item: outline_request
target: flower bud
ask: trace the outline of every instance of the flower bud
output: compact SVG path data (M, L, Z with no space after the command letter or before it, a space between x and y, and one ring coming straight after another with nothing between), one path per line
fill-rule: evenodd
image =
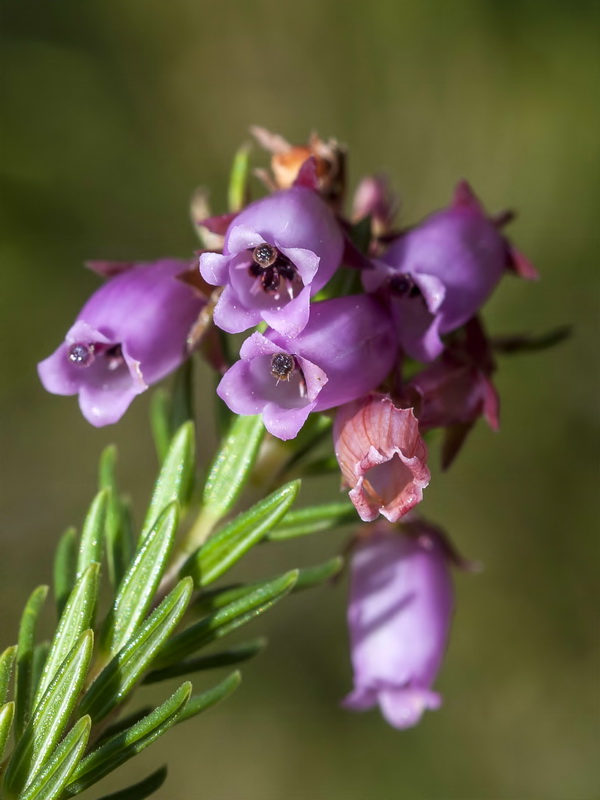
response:
M423 521L410 525L413 535L409 536L386 524L378 523L374 534L363 538L352 556L348 621L355 688L344 700L344 707L356 710L365 710L378 704L386 720L396 728L408 728L418 723L425 709L437 709L441 704L441 697L431 689L441 665L447 642L454 604L452 583L448 565L447 548L439 531Z
M423 490L429 483L430 473L426 465L427 451L419 432L419 426L412 409L397 409L388 396L374 394L348 404L338 410L334 426L335 453L342 473L344 484L350 488L349 496L362 521L374 521L381 514L391 522L396 522L422 500Z
M343 236L332 213L315 192L300 186L265 197L249 205L230 223L225 236L223 254L203 253L200 257L200 273L210 285L226 286L214 311L215 325L230 333L242 332L264 320L269 326L286 336L297 336L307 323L310 309L310 298L326 284L340 264L343 251Z
M88 300L57 350L37 366L42 385L50 392L62 395L78 394L82 413L91 424L99 427L119 420L135 397L180 365L188 355L187 336L207 300L201 292L178 277L190 269L189 262L173 259L166 259L153 263L138 264L113 270L114 274ZM101 271L106 275L112 270L105 265Z
M313 304L309 322L298 336L290 338L269 329L265 334L255 333L244 342L240 351L241 359L230 368L219 384L217 392L233 412L244 415L263 414L264 425L272 435L285 440L295 437L311 411L326 410L362 396L379 385L389 373L396 357L395 336L391 321L386 312L373 298L361 295L338 298Z

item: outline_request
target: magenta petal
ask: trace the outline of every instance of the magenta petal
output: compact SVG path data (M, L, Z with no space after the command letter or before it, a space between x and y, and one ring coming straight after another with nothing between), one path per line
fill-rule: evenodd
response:
M246 250L251 249L264 242L266 238L253 227L243 224L238 216L236 221L230 228L226 236L226 248L225 252L229 254L236 254Z
M68 348L66 344L62 344L53 354L38 364L37 368L40 379L44 388L49 392L60 395L72 395L78 393L81 381L79 371L76 367L69 362L68 357Z
M310 299L311 289L309 286L305 286L298 296L293 299L285 307L272 310L266 308L262 312L262 316L265 322L272 328L282 334L291 337L296 337L305 327L308 321L310 313Z
M439 694L430 690L415 688L406 688L398 689L392 688L379 691L378 700L383 715L389 724L399 729L405 729L413 726L419 722L425 710L437 710L441 705L441 698Z
M241 304L232 286L226 286L217 303L214 309L213 318L216 325L223 330L229 333L238 333L256 325L261 321L261 317L260 310L253 308L249 308Z
M276 403L271 402L265 405L263 413L263 421L266 428L272 435L283 440L294 439L306 421L315 404L314 402L308 404L301 408L293 408L291 409L283 408Z
M143 389L136 387L128 376L122 376L122 380L114 382L105 391L101 388L83 385L79 393L79 403L82 413L86 420L96 427L116 423L123 415L133 400Z
M199 265L200 272L205 281L211 285L217 286L225 283L227 279L229 264L229 257L221 254L208 252L200 254Z

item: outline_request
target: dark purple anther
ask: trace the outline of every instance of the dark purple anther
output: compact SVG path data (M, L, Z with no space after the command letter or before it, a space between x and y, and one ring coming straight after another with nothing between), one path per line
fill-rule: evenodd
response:
M68 355L69 361L77 366L83 367L87 367L91 365L94 359L94 346L81 343L76 343L69 348Z
M272 356L270 371L272 376L278 380L284 380L288 381L295 367L294 357L286 353L277 353Z

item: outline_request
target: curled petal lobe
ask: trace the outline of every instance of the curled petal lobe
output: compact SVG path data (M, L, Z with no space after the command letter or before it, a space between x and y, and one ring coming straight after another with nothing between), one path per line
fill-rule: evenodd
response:
M374 521L381 514L391 522L396 522L422 500L423 490L429 483L430 473L426 465L427 451L419 432L419 426L413 410L396 408L389 397L382 395L371 395L344 406L337 413L334 429L335 452L342 474L344 484L350 488L349 496L363 521Z

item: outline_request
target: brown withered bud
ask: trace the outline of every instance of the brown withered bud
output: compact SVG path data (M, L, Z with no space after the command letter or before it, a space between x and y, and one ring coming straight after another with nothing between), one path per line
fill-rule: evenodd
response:
M261 146L272 154L271 163L272 175L259 169L256 173L270 189L286 189L292 186L298 178L302 168L310 158L314 159L315 187L323 198L327 202L337 211L341 210L345 188L346 164L346 149L333 139L324 142L317 134L312 133L307 144L298 146L291 144L280 136L254 125L250 130Z

